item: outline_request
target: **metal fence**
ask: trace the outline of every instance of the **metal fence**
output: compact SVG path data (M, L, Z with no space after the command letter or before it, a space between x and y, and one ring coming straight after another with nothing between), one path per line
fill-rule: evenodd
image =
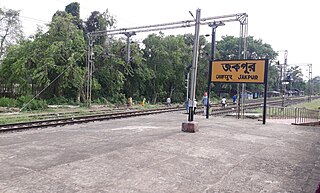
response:
M294 122L295 124L312 122L318 122L320 119L320 111L303 108L289 107L284 107L268 106L267 109L267 117L270 119L294 119Z

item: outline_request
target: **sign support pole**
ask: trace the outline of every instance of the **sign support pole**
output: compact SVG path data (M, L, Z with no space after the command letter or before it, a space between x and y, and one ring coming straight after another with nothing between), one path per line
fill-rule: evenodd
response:
M212 62L214 61L215 49L216 30L216 28L219 26L223 26L226 24L224 23L220 21L221 22L217 22L209 23L209 25L212 29L212 33L211 35L212 39L211 44L211 57L209 65L208 83L207 98L206 118L207 119L209 118L210 100L211 81L212 69Z
M268 83L267 85L268 77L268 67L269 59L250 59L248 60L233 60L221 61L217 60L212 62L211 67L212 67L211 76L212 82L236 83L249 83L264 84L264 92L263 119L263 125L266 121L266 111L267 97ZM242 109L244 109L244 105L242 105Z
M265 69L264 84L264 98L263 113L263 124L266 124L266 112L267 96L267 90L268 90L267 88L268 84L267 86L268 72L268 60L269 59L265 60Z
M207 105L206 110L206 119L208 119L209 118L210 102L209 98L210 99L211 83L212 68L213 56L211 60L210 59L209 68L208 80L208 84L207 88L208 86L207 90L208 88L207 93L207 102L206 107ZM214 51L211 52L214 53ZM213 47L212 49L214 49Z

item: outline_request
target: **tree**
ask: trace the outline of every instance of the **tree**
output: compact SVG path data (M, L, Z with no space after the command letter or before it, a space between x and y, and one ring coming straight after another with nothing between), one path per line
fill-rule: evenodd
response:
M116 19L106 10L105 12L101 13L99 11L95 11L91 13L91 14L85 23L85 27L84 31L86 34L92 32L99 31L103 31L112 28L116 23ZM95 38L95 45L99 45L104 47L104 48L108 45L104 45L106 44L107 36L101 36Z
M6 84L17 87L18 93L24 95L33 93L34 94L38 93L43 89L50 84L46 91L41 96L45 98L51 98L55 96L66 96L75 99L80 100L80 96L84 91L85 69L85 44L83 34L83 32L74 25L72 21L73 17L69 14L60 12L55 14L49 26L49 31L43 34L40 32L36 35L34 40L27 40L23 41L18 45L10 47L9 51L6 57L4 58L2 71L6 80Z
M279 73L280 73L279 69L277 65L278 64L273 64L271 62L268 68L268 89L271 90L276 90L280 91L281 90L280 85L281 87L281 82Z
M124 52L122 55L121 50L124 46L124 41L118 40L113 42L110 46L109 51L110 53L106 54L106 50L101 46L95 46L95 56L96 54L95 63L94 76L96 79L98 84L94 91L94 95L96 98L101 97L107 98L109 101L117 103L120 101L124 101L125 97L121 92L124 86L125 76L124 72L128 71L129 69L124 57Z
M72 21L78 28L79 29L83 30L84 29L83 26L83 22L80 18L80 4L78 2L74 2L72 3L71 3L65 7L65 12L71 14L73 16L73 20Z
M56 96L69 96L75 98L79 101L80 99L80 95L84 93L85 67L85 43L83 33L73 22L73 17L69 13L64 16L59 16L53 17L52 21L49 25L49 31L42 36L42 43L48 47L42 52L44 55L42 61L47 61L48 69L48 76L51 82L60 74L63 73L65 74L60 78L50 87L51 91L49 97ZM68 67L72 66L72 68Z
M270 44L265 43L260 39L256 40L253 36L251 36L247 37L247 39L248 44L247 49L247 59L263 59L268 58L269 60L273 60L276 58L277 54L272 48ZM222 40L218 41L216 46L218 53L218 55L216 59L226 60L230 59L234 60L239 59L239 39L238 37L230 36L222 36Z
M120 92L122 91L125 79L125 72L128 66L124 59L124 55L121 51L124 46L125 48L124 41L112 37L108 38L106 34L102 36L97 36L93 38L94 43L93 48L94 60L93 81L94 79L93 92L93 98L105 98L111 102L115 102L124 101L125 99L124 94ZM85 23L85 34L92 32L99 31L103 31L111 28L115 25L116 21L114 17L108 13L108 9L105 12L101 13L97 11L93 11Z
M185 70L186 66L190 63L187 52L190 48L186 45L185 40L183 36L165 36L161 32L159 35L153 34L149 35L143 42L145 44L144 55L148 66L152 71L153 76L151 81L146 85L149 89L147 94L150 98L153 103L160 101L164 101L168 97L172 98L174 102L175 101L184 101L184 94L185 87L184 80Z
M269 74L268 83L269 87L274 88L276 84L274 81L279 72L274 66L270 65L276 58L277 54L272 48L270 44L265 43L260 39L257 40L250 36L247 39L248 44L247 49L247 59L263 59L267 58L270 62L269 67ZM239 38L231 36L222 36L222 40L218 41L216 46L217 52L216 59L225 60L235 60L239 59L240 55L239 48ZM229 84L229 86L225 84L221 83L222 84L216 84L215 91L218 92L222 90L231 94L231 93L236 91L236 84ZM250 84L246 84L247 89L253 91L263 91L263 85Z
M74 17L76 18L80 18L80 4L78 2L75 2L71 3L65 7L65 11L70 14Z
M24 40L26 41L21 41L19 45L13 45L8 48L6 56L3 61L1 72L4 79L3 82L6 85L7 89L13 91L15 86L16 88L15 94L20 95L25 95L30 94L31 88L33 93L34 84L35 80L32 75L36 74L40 78L42 73L34 73L33 71L35 68L35 58L31 56L33 52L35 47L31 40ZM42 80L37 83L41 84Z
M149 81L151 81L153 76L154 75L152 70L147 66L145 57L144 59L143 57L143 53L144 54L138 43L134 42L131 42L131 56L129 64L130 64L129 69L125 75L125 81L123 91L127 98L129 97L133 97L134 99L138 99L142 100L144 96L145 97L149 98L146 93L148 93L149 87L147 87Z
M318 94L319 96L320 92L320 76L315 76L317 77L312 78L311 83L312 89L312 93L314 94Z
M87 77L86 60L88 38L87 34L96 31L103 31L113 28L116 23L115 18L106 11L102 13L96 11L92 12L88 19L83 22L80 18L80 3L72 3L66 6L65 11L57 11L53 16L47 32L39 31L31 38L20 41L18 45L10 45L3 61L3 65L0 70L2 81L8 87L17 89L19 95L31 94L35 95L45 88L48 87L40 97L49 98L60 96L70 99L85 100L85 89ZM137 99L144 97L154 103L164 101L168 96L175 102L180 102L185 100L186 91L185 76L187 72L186 68L192 63L194 34L174 35L165 36L162 32L158 34L151 34L143 40L144 47L140 47L141 43L131 42L131 58L127 62L127 44L125 36L119 38L104 36L93 36L93 82L92 93L93 99L104 98L111 102L118 103L123 103L128 96ZM205 36L200 36L199 56L196 93L196 97L200 97L207 88L208 74L208 68L211 50L211 43L207 42ZM239 39L232 36L224 36L221 41L217 41L215 59L239 59ZM276 55L271 46L259 40L248 37L248 59L267 58L272 61ZM222 91L232 94L236 89L235 84L214 84L213 90L217 93ZM272 88L276 88L276 79L278 72L276 65L270 65L269 70L269 84ZM248 90L261 90L261 85L247 85ZM291 84L296 86L296 81Z
M22 26L20 20L19 16L20 12L15 10L10 9L8 10L0 8L0 60L6 52L6 48L11 45L15 43L16 43L23 38Z
M294 90L292 89L305 90L306 88L306 84L304 80L303 79L303 74L299 66L293 66L289 68L285 74L285 79L289 84L287 86L286 90Z

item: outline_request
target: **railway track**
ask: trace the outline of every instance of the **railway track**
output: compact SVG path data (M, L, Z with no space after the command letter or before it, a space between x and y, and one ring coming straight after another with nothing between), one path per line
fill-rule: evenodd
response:
M149 110L134 110L117 112L103 111L93 112L89 115L80 115L75 113L73 117L59 117L48 119L33 121L24 122L18 123L4 124L0 124L0 132L17 131L31 129L49 127L59 126L73 124L78 124L96 121L124 118L130 117L147 115L161 113L176 111L183 111L186 109L183 107L174 107L170 108L166 107L166 108L155 109ZM211 115L221 115L231 113L236 113L237 105L230 105L225 108L221 108L219 104L213 104L211 108L212 110ZM263 103L262 101L248 101L244 107L245 110L252 109L261 108ZM306 97L299 97L293 98L294 97L288 99L285 104L293 104L300 103L306 101ZM283 103L282 99L277 99L273 100L268 100L268 105L280 105ZM320 99L320 96L316 97Z
M217 104L212 106L213 111L209 114L212 115L219 115L231 113L236 113L237 111L237 105L234 104L230 105L229 105L225 108L221 108L219 103L217 106ZM287 106L300 103L307 101L307 97L289 97L291 98L287 98L284 102L284 105ZM262 108L263 102L263 100L257 101L252 100L245 103L244 108L246 110L261 108ZM282 106L283 100L280 98L276 99L271 99L273 100L268 99L267 102L267 106ZM320 96L316 96L312 98L315 99L319 99L320 97Z
M184 110L182 109L184 108L160 108L162 109L145 110L141 110L129 111L121 112L107 113L90 115L78 116L71 117L65 118L57 118L53 119L41 120L25 122L17 123L5 124L1 124L0 127L0 132L15 131L31 129L47 127L54 126L59 126L73 124L78 124L96 121L124 118L138 116L154 114L161 113Z

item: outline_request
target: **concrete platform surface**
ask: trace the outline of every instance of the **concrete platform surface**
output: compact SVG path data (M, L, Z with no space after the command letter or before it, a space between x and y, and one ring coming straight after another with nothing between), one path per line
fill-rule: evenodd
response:
M277 192L310 193L314 192L320 180L320 129L315 127L305 127L269 122L265 125L256 120L238 120L234 118L211 117L206 120L204 116L196 115L195 119L199 124L200 131L195 133L181 132L181 124L187 120L187 115L180 112L175 112L156 115L91 123L86 124L10 133L0 133L0 193L44 193L48 192L61 193L67 192L92 193L102 192L123 193L161 193L165 192L180 193L194 192L227 193L237 192L242 193L272 193Z

